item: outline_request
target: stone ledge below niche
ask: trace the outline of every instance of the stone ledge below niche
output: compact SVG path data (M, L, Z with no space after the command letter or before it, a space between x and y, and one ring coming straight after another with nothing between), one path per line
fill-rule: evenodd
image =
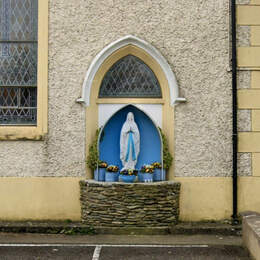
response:
M179 211L180 183L171 181L148 183L136 183L130 184L115 182L97 182L93 180L80 180L80 191L81 213L82 221L87 224L92 226L107 227L164 227L174 225L178 223Z

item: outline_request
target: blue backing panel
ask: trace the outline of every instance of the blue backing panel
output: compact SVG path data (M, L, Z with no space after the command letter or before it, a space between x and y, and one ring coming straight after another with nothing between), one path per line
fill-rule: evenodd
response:
M137 162L136 169L140 169L143 164L149 164L156 161L161 163L161 142L159 134L155 126L149 117L143 112L137 108L130 105L120 110L114 115L110 119L105 126L101 135L99 146L100 159L105 161L110 164L118 165L121 170L122 164L120 158L120 134L122 126L126 119L128 112L133 112L134 114L135 121L138 127L140 134L140 151Z

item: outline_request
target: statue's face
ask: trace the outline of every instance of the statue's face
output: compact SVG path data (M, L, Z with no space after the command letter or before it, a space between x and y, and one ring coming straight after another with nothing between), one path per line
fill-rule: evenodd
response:
M127 116L127 121L133 122L134 120L134 116L132 112L129 112Z

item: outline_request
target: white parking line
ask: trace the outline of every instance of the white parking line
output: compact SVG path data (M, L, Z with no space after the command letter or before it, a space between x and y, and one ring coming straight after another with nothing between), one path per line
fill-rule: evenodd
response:
M102 246L96 246L95 251L94 251L92 260L99 260L99 258Z
M106 247L146 247L150 248L154 247L161 248L206 248L210 246L205 244L199 245L194 244L186 245L188 244L170 245L161 245L141 244L122 244L118 245L114 244L83 244L69 243L63 244L59 243L47 244L40 244L24 243L18 244L20 243L14 243L10 244L6 243L2 243L1 245L0 243L0 247L101 247L99 248Z

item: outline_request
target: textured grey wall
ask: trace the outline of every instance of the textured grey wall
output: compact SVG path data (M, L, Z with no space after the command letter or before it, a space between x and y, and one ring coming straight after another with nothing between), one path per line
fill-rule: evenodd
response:
M175 150L175 174L178 176L227 176L231 174L231 159L232 153L231 132L232 128L231 113L231 75L228 71L229 67L229 9L228 2L224 1L207 1L202 3L198 2L191 4L190 14L194 28L191 26L185 30L185 37L188 37L184 44L178 48L185 47L178 56L173 57L173 68L176 72L182 95L188 99L187 104L176 107L175 128L176 149Z
M86 72L95 55L99 52L108 44L126 35L131 34L145 40L155 46L168 61L174 71L180 87L181 96L187 97L188 103L176 106L175 115L175 176L227 176L231 174L231 75L229 71L229 3L225 0L194 1L184 0L173 1L169 0L130 0L126 1L118 0L78 0L72 1L56 0L49 3L49 132L45 141L32 142L28 141L10 142L2 142L0 146L1 176L83 176L85 172L85 118L84 107L74 102L81 94L81 89Z

